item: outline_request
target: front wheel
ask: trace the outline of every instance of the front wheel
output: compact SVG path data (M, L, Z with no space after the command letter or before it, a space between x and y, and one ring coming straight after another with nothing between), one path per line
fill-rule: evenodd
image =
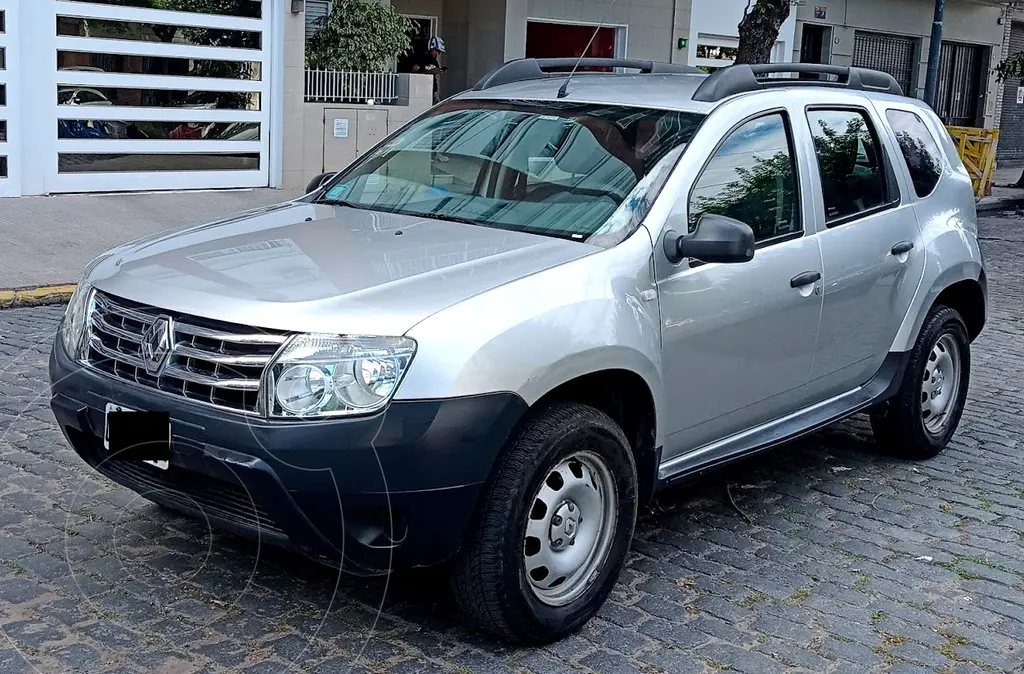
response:
M480 626L501 637L521 643L538 645L555 641L579 629L600 609L618 578L631 542L637 507L637 476L632 450L621 429L608 416L589 406L561 402L535 414L509 442L488 493L483 497L478 525L471 533L452 573L452 589L459 604Z
M933 458L948 445L959 424L966 403L970 374L970 342L964 321L958 312L949 307L937 306L930 311L908 361L900 391L881 410L871 415L871 421L876 440L894 454L913 460Z

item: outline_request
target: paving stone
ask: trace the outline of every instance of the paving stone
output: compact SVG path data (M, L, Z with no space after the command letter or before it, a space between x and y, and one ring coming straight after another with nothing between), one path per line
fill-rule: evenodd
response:
M21 648L26 647L37 650L52 642L58 642L65 638L64 632L51 624L36 620L25 620L0 624L0 632Z
M4 674L25 674L38 672L38 668L32 663L29 655L21 652L17 648L8 647L4 648L0 648L0 672L4 672Z
M934 460L909 464L878 453L865 417L850 419L660 497L656 506L641 512L634 549L612 597L582 633L540 649L513 649L467 627L438 583L393 577L385 597L383 582L344 578L286 553L263 550L228 534L209 535L204 525L159 509L94 473L71 451L51 418L46 392L48 353L63 307L0 311L0 627L23 653L0 640L0 671L118 674L171 671L192 674L311 672L452 672L561 674L580 671L690 674L727 666L737 672L797 671L834 674L1015 671L1024 660L1024 537L1024 387L1005 373L1024 371L1024 221L996 214L981 221L983 251L989 269L990 313L986 330L972 347L973 367L969 401L959 430L947 451ZM722 485L726 483L753 525L733 509Z

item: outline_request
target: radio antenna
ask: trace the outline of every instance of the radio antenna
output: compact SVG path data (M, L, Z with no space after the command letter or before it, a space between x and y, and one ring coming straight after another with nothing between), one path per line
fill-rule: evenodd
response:
M564 98L567 94L568 86L571 80L601 29L604 25L609 15L617 0L612 1L594 32L566 80L557 92L557 98Z

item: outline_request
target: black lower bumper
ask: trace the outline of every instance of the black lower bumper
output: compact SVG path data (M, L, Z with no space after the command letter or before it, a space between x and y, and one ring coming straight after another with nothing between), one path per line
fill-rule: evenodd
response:
M393 402L384 412L363 418L288 422L257 419L209 407L99 373L70 361L58 338L50 357L51 406L57 422L76 452L97 471L152 501L192 516L208 518L215 526L300 552L354 573L373 574L395 569L438 564L456 554L496 457L527 405L513 393L435 400ZM107 402L138 410L170 412L172 431L171 467L163 469L142 462L109 460L102 444Z

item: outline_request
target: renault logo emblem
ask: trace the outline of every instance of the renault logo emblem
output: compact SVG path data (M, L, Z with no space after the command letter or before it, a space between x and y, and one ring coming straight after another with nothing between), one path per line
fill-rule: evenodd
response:
M147 373L156 376L161 372L172 347L172 337L173 331L171 318L167 316L160 316L143 332L141 344L141 357Z

